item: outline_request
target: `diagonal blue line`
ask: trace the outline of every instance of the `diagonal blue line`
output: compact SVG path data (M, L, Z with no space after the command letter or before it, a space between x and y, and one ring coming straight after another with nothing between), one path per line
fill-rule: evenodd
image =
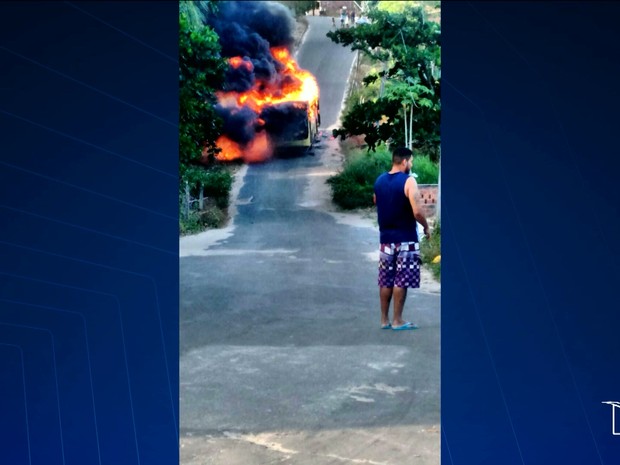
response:
M160 332L161 341L163 350L163 357L166 370L168 385L169 392L171 403L171 412L174 420L173 424L177 441L178 443L179 436L177 424L178 424L174 407L174 399L172 393L172 385L169 372L169 367L167 358L167 354L164 335L160 309L160 305L158 292L154 280L152 283L155 287L156 308L158 317Z
M559 113L552 100L548 97L550 93L542 93L547 96L548 102L552 109L556 117L556 121L559 127L568 151L571 156L571 160L580 179L584 192L588 192L584 176L578 164L573 150L570 144L563 125L559 116ZM489 21L468 2L470 6L487 24L509 47L515 54L529 66L531 70L541 78L539 82L545 83L546 80L530 62L519 52L517 48L500 33ZM608 256L613 257L609 243L605 233L605 228L601 226L602 223L595 209L592 214L596 220L598 233L603 239L605 245L608 251ZM610 258L610 262L618 274L618 262Z
M4 46L0 45L0 50L3 50L11 54L47 70L53 73L80 85L107 97L113 100L123 104L163 122L176 128L178 128L178 124L170 121L126 101L86 83L32 59L10 49Z
M134 438L136 447L138 463L140 463L140 456L138 444L137 432L135 422L134 408L133 401L133 396L131 387L130 376L127 359L127 352L125 344L125 336L124 327L120 312L119 313L119 318L121 331L121 335L123 343L123 350L125 362L125 366L128 383L129 396L132 415L132 420L134 427Z
M134 411L133 394L131 387L131 378L129 372L129 366L127 360L127 349L125 345L125 329L123 325L123 321L119 310L119 319L121 331L121 338L123 342L123 352L125 360L125 370L127 377L127 386L129 393L129 400L131 411L131 418L133 426L134 437L134 441L136 445L136 455L138 458L138 463L140 463L140 449L138 443L138 433ZM45 305L41 305L7 299L0 299L0 302L4 302L9 303L37 308L76 315L81 318L84 329L86 341L86 350L88 358L89 370L90 375L91 393L93 396L93 409L94 407L94 394L92 390L93 381L92 378L92 372L90 364L90 356L88 334L84 315L74 311L62 309ZM95 412L95 429L97 432L97 447L99 451L99 433L96 425L97 419ZM23 325L12 325L8 323L4 323L0 322L0 326L4 324L11 326L21 326ZM30 326L22 326L27 328L38 329ZM58 389L58 379L56 379L56 389ZM51 336L51 331L42 329L40 331L48 331ZM99 463L101 463L101 454L99 454ZM58 406L60 416L60 400ZM56 357L54 354L54 363L56 363ZM63 459L64 457L64 448L63 450Z
M176 174L172 174L131 158L89 142L50 127L36 122L24 117L0 108L0 112L8 116L28 123L32 125L69 139L83 144L112 155L129 162L173 178L177 178Z
M161 248L146 244L122 237L96 230L86 227L63 221L51 218L38 214L24 210L15 208L5 205L0 204L0 208L2 208L16 212L21 213L52 222L72 227L78 229L90 232L126 242L148 248L171 255L177 257L178 255L178 251L173 252Z
M103 24L113 29L129 38L138 43L148 48L173 62L177 63L177 58L171 56L165 53L143 41L113 25L103 20L99 17L81 8L70 2L65 1L64 3Z
M56 394L59 425L59 430L61 438L61 451L63 460L63 464L65 464L64 437L63 433L61 409L60 407L59 392L57 369L56 353L53 335L49 329L17 324L4 323L0 322L0 325L6 326L19 327L44 332L49 334L51 341L54 370L54 374L56 389ZM4 299L0 299L1 302L13 303L23 305L30 305L20 302L16 302Z
M514 426L503 388L502 387L494 359L492 355L484 326L480 315L478 306L463 259L459 245L453 232L452 232L453 239L459 258L467 286L472 302L475 314L482 333L484 343L498 387L511 429L521 461L525 465L521 449ZM448 224L451 224L448 213L448 209L444 208L442 212Z
M556 320L553 314L549 300L542 281L541 275L532 252L530 244L511 192L508 186L505 176L505 172L492 139L489 126L481 108L476 105L468 99L481 113L486 124L488 135L494 149L496 161L500 167L503 181L511 202L524 243L525 244L540 287L545 301L547 312L550 317L553 324L555 334L561 349L563 357L571 377L572 384L576 394L596 451L601 464L603 464L603 460L582 399L571 364L570 363ZM510 42L497 31L481 13L477 11L471 3L467 3L508 46L535 72L539 73L518 51ZM560 122L561 129L570 152L575 166L580 176L583 185L585 185L584 179L578 167L562 126ZM599 226L599 232L603 238L609 251L609 246L606 242L606 238ZM558 122L557 112L552 102L549 100L554 111Z
M445 445L448 452L448 456L450 460L450 464L454 465L454 463L452 455L448 441L446 430L444 426L442 424L441 428L442 434L444 438Z
M86 342L86 352L88 355L88 365L90 377L91 393L93 397L93 410L94 408L94 398L92 372L90 364L90 352L88 347L89 343L88 338L88 333L86 329L86 322L82 314L68 310L42 305L33 304L28 302L22 302L6 299L0 299L0 302L5 302L9 303L59 312L77 315L82 318L82 322L84 327ZM125 355L125 369L127 376L127 386L129 393L129 402L131 413L131 421L133 425L134 441L136 445L136 455L138 459L138 463L140 463L140 449L138 445L138 431L136 425L136 418L134 413L133 396L131 389L131 380L129 376L129 369L127 366L127 353L125 349L125 333L123 329L123 321L120 317L119 311L119 318L121 325L121 331L123 343L123 351ZM99 448L99 430L97 427L97 417L95 412L93 412L95 419L95 428L97 440L97 451L99 455L99 462L101 465L101 452ZM0 322L0 325L19 326L26 328L38 329L41 331L48 331L52 336L51 330L31 327L32 326L14 325ZM58 415L60 415L60 400L58 403ZM58 392L58 378L56 378L56 388ZM54 363L56 363L56 357L54 354ZM64 448L63 450L63 463L64 461ZM54 372L56 372L56 368L54 365ZM53 345L53 335L52 337L52 347Z
M166 354L166 347L163 335L163 327L161 319L161 315L157 284L154 279L150 276L98 263L93 262L86 260L46 251L22 245L0 240L0 244L4 244L10 246L27 250L46 255L57 257L75 262L88 264L93 266L125 273L143 278L149 281L153 287L156 304L156 308L159 320L160 330L162 337L162 344L164 360L168 382L169 393L171 402L171 410L174 421L173 425L177 441L179 436L172 392L170 376Z
M22 370L22 377L24 396L24 403L26 422L27 440L29 460L29 463L32 464L31 450L30 439L30 435L27 404L26 385L25 374L24 355L23 350L20 346L12 344L4 343L0 342L0 345L4 346L13 347L18 349L20 353L20 358Z
M100 465L101 459L99 437L96 411L93 386L91 361L90 354L88 332L84 315L74 311L62 309L54 307L6 299L0 299L0 302L4 302L44 309L78 316L81 320L84 328L86 343L86 348L89 370L90 384L93 407L93 413L95 425L97 447ZM132 392L131 387L131 382L129 374L126 350L124 330L120 310L120 305L116 298L120 325L121 330L127 380L131 414L134 436L136 447L136 453L139 463L139 451L136 426ZM29 279L15 275L0 272L2 274L13 276L24 279ZM46 282L46 281L31 279L31 281ZM58 285L64 287L72 287L66 286Z
M0 164L13 169L17 170L48 180L85 192L132 207L138 209L176 221L178 221L178 217L173 217L160 212L125 201L111 196L94 191L93 190L78 186L74 184L54 178L50 176L43 174L0 160Z
M126 346L124 331L121 312L121 306L117 296L109 293L53 282L15 274L0 271L0 275L8 276L28 281L42 283L59 287L77 290L84 292L102 295L110 297L116 302L116 306L121 332L121 340L123 348L123 352L128 386L132 419L134 419L134 434L135 432L135 416L133 407L133 403L131 391L131 381L129 375ZM98 450L99 452L99 436L93 386L91 362L90 356L88 335L85 317L82 313L55 308L51 309L55 311L68 313L77 315L82 319L82 323L85 331L91 388L91 395L92 399ZM100 452L99 454L99 461L101 464ZM51 307L43 307L47 309Z

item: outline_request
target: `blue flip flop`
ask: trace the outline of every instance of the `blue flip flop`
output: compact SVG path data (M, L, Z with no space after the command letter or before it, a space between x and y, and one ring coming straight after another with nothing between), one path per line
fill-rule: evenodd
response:
M391 323L387 323L389 324L382 325L381 328L382 329L392 329L392 327Z
M411 330L418 329L418 327L417 325L410 322L405 322L404 324L400 326L396 326L392 327L392 330Z

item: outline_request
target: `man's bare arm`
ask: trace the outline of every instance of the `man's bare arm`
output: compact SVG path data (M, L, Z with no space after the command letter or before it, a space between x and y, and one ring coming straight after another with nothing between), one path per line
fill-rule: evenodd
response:
M431 238L430 237L430 232L428 224L426 219L419 207L420 196L416 181L413 177L409 177L405 184L405 194L409 200L416 221L422 225L424 229L424 233L427 239Z

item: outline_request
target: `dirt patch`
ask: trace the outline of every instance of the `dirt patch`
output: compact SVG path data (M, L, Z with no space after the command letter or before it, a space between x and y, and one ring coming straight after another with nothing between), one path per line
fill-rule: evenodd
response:
M358 429L354 428L314 431L284 431L249 434L226 432L220 435L186 436L180 438L180 458L183 465L243 465L251 463L275 463L291 465L317 465L340 464L381 465L398 465L408 463L415 463L421 465L437 465L440 452L439 425L402 426Z

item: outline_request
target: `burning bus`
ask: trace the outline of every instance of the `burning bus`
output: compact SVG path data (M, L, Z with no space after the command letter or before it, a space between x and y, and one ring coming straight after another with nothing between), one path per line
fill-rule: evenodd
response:
M275 150L299 148L304 149L311 149L318 136L318 129L320 125L320 116L318 99L310 102L304 101L283 102L265 106L260 114L260 118L264 123L264 129L271 141Z
M242 160L246 162L266 161L277 149L301 148L306 149L312 146L317 136L320 123L319 104L319 89L315 77L309 72L300 68L291 53L295 45L294 34L296 23L291 10L281 3L269 1L220 1L216 10L207 11L205 15L206 21L218 34L221 47L221 54L228 62L223 89L217 93L216 111L224 123L222 134L216 142L221 151L215 156L220 160Z
M269 80L260 78L261 74L257 68L261 63L246 57L232 57L228 59L229 67L227 78L228 86L226 90L217 93L218 103L216 108L225 121L223 134L216 143L221 150L218 159L227 161L241 159L247 162L264 161L277 151L295 149L310 149L317 139L320 122L319 89L315 77L309 72L300 68L286 47L272 47L270 51L273 67L278 72L269 76Z

